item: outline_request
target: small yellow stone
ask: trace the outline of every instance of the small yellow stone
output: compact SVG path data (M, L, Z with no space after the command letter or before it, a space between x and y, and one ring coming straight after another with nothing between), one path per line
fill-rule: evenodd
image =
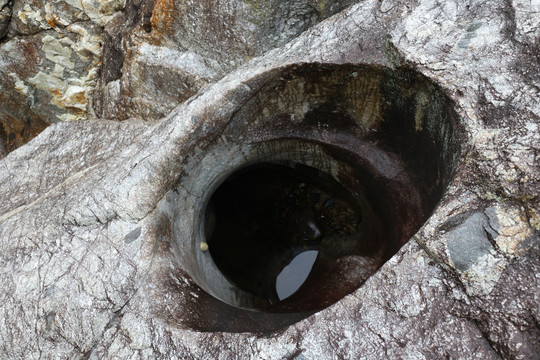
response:
M208 250L208 244L205 242L201 242L200 245L200 250L203 251L203 252Z

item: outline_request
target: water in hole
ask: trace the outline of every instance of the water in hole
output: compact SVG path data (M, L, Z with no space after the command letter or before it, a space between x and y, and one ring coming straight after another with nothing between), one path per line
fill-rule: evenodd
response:
M277 277L276 282L276 289L279 300L283 300L294 294L302 285L305 282L309 275L317 257L318 251L316 250L309 250L299 254L286 266L282 270Z
M302 291L302 285L317 266L318 253L325 247L320 245L337 238L355 235L361 219L361 215L350 193L340 184L328 175L307 166L292 167L273 164L262 164L249 167L234 174L217 189L211 198L206 217L206 236L210 253L216 265L227 278L238 287L271 304L276 304Z

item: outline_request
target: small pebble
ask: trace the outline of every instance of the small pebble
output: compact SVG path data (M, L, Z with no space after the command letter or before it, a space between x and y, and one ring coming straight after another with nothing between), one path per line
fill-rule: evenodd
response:
M200 250L204 252L208 250L208 244L205 242L201 242L200 245Z

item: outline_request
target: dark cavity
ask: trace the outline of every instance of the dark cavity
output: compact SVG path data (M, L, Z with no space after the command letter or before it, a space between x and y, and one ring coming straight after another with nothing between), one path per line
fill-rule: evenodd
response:
M267 302L274 312L281 306L284 310L294 308L295 297L305 309L306 302L313 302L313 309L322 306L325 299L332 298L332 294L316 294L311 298L309 294L319 290L329 292L340 286L317 285L318 279L325 284L325 275L335 261L345 253L364 255L373 252L369 239L363 239L360 227L363 217L357 197L332 177L314 168L297 164L282 165L266 163L250 166L230 176L214 193L207 208L206 221L206 237L211 255L218 268L230 281L241 289Z

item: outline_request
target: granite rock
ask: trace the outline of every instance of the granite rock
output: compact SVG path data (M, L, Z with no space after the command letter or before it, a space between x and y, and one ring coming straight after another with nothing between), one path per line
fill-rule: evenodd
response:
M1 151L4 155L30 140L52 123L84 119L93 114L90 104L101 66L103 34L102 28L124 5L123 1L61 1L21 0L10 2L0 2L0 37L5 36L0 44L0 91L1 95L0 122Z
M0 39L2 38L7 34L9 23L11 19L11 14L12 10L11 5L8 0L3 0L1 1L0 2Z
M10 35L0 43L1 96L14 105L0 110L15 120L28 113L25 124L38 123L44 128L51 118L74 113L58 105L75 84L64 85L61 98L54 98L48 87L53 81L37 81L62 66L63 76L55 75L55 81L69 81L68 73L83 79L104 59L98 86L97 113L115 119L123 101L125 90L133 100L131 115L154 123L133 119L124 122L93 120L55 124L0 160L0 278L0 354L6 358L258 358L262 359L385 358L539 359L540 349L540 253L539 249L540 219L540 98L538 60L540 37L540 3L532 1L503 1L448 3L426 0L413 2L365 0L319 22L308 9L290 2L291 12L309 20L301 27L294 16L287 28L277 27L269 43L235 40L230 52L211 46L212 37L204 32L199 43L192 37L181 38L182 30L199 36L203 23L185 30L191 14L170 0L148 5L133 0L122 13L113 14L124 5L112 1L107 9L95 5L80 14L83 26L105 25L104 55L80 50L69 29L46 28L47 4L39 12L26 1L14 1ZM266 315L239 310L215 299L200 287L200 279L189 273L189 260L175 237L202 200L190 192L200 179L197 169L219 167L224 159L246 155L237 149L212 153L215 144L240 142L244 125L242 112L265 86L293 68L306 69L305 64L316 66L358 66L392 73L405 69L440 86L459 119L459 149L442 149L440 157L456 164L430 217L402 248L359 288L325 309L265 328ZM254 11L262 2L200 2L192 11L228 21L235 6ZM436 97L417 96L415 132L436 133L421 110ZM172 25L155 17L167 4ZM262 39L266 23L245 34ZM89 107L77 116L92 118ZM156 106L160 98L178 101ZM441 137L450 136L447 128L441 127ZM249 15L234 25L244 27ZM162 40L149 40L159 31Z

